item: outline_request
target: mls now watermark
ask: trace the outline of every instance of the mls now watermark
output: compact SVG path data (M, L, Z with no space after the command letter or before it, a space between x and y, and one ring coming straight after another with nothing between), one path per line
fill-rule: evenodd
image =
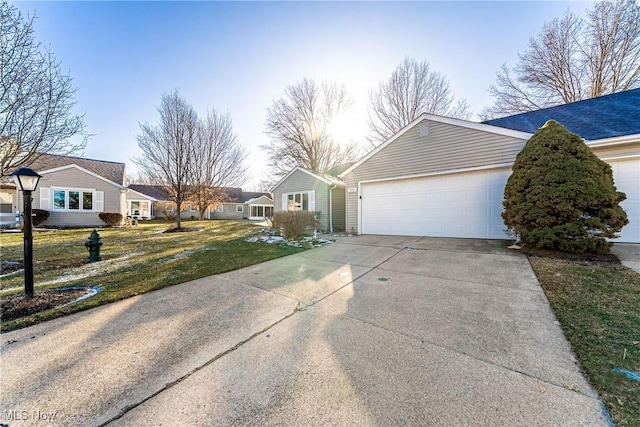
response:
M32 411L20 410L5 411L2 414L3 419L6 421L29 421L27 420L36 421L55 421L58 412L49 412L37 410Z

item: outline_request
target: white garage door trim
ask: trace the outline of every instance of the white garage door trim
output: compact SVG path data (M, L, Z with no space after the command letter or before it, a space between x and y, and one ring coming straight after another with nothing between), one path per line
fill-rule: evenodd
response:
M627 156L622 157L603 159L611 165L613 171L614 183L619 191L626 193L627 199L620 204L626 212L629 220L629 224L625 226L620 234L620 238L612 240L613 242L630 243L640 243L640 157L636 156Z
M433 236L487 238L504 239L509 237L505 232L505 227L500 216L502 209L503 190L507 179L511 172L510 164L503 164L453 171L446 171L429 174L364 181L358 183L359 196L358 205L358 230L360 234L401 234ZM400 215L398 221L388 218L393 213L383 210L387 207L392 208L400 203L407 209L401 209ZM400 196L394 201L384 200L388 197L392 198L396 191L401 189L407 192L404 196ZM370 205L370 212L363 200L363 195L368 202L368 197L374 197L374 205ZM427 182L432 186L432 192L426 192L422 190ZM391 188L395 189L390 195L378 196ZM430 210L424 218L418 212L422 209ZM411 218L411 225L405 223L403 228L402 218ZM378 214L382 217L387 215L386 219L365 217ZM457 221L444 220L452 217L461 219ZM375 219L379 220L377 225L370 225ZM481 201L480 205L473 201ZM445 203L451 204L449 209ZM426 221L427 216L432 221Z

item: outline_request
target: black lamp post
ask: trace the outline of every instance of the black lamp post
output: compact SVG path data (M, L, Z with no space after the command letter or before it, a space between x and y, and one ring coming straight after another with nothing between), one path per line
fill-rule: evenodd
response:
M24 219L23 233L24 245L24 260L25 282L25 294L29 297L33 297L34 293L33 264L33 245L32 222L32 193L36 188L41 177L37 172L27 168L20 168L9 175L13 177L16 184L23 193L24 207L23 213Z

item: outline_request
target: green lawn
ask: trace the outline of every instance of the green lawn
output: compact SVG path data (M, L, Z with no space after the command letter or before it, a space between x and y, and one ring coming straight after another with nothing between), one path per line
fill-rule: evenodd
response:
M63 230L34 233L34 258L35 290L68 286L100 286L101 290L96 296L74 304L49 310L16 320L5 322L1 325L2 331L23 327L38 322L191 280L236 269L298 252L304 249L261 243L249 243L244 240L264 228L247 222L225 221L183 221L183 227L202 228L199 232L161 233L175 224L162 221L143 221L135 229L113 228L99 230L103 245L101 249L102 261L95 263L87 263L88 253L84 245L92 229ZM0 258L4 260L22 260L23 243L22 234L1 233L0 238ZM0 281L0 296L23 292L24 274L16 274Z
M587 377L602 398L614 421L619 426L640 426L640 383L613 370L617 368L637 373L640 373L640 274L618 264L603 262L580 262L539 257L530 257L531 263L557 317L580 362Z

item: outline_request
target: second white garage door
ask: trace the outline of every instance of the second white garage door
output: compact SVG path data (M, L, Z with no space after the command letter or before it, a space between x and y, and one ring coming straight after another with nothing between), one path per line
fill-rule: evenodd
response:
M361 234L367 234L477 238L508 238L504 231L505 227L501 217L503 193L511 169L471 172L410 179L365 183L361 184Z

